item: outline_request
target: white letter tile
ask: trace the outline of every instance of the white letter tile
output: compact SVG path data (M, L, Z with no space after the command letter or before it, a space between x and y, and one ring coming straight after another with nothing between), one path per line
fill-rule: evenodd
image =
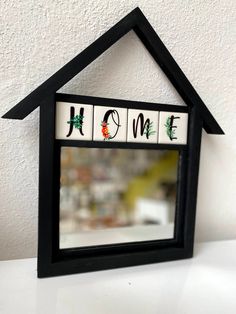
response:
M65 102L56 102L56 133L55 135L56 139L79 140L92 140L92 125L93 107L92 105L71 103Z
M188 119L188 114L186 113L170 112L160 112L159 127L159 141L157 141L161 144L187 144Z
M145 110L133 109L129 109L128 112L128 134L127 141L129 142L152 143L157 143L158 133L158 120L159 112L157 111Z
M109 141L122 142L126 142L127 132L127 108L120 108L100 106L94 106L94 114L93 137L93 141Z

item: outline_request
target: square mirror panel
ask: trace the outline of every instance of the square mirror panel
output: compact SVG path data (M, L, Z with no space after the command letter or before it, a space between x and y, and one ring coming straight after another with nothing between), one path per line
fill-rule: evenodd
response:
M59 243L60 249L73 248L144 241L170 239L174 237L174 227L176 203L178 168L179 151L164 150L105 148L67 147L61 147L60 192L60 234Z

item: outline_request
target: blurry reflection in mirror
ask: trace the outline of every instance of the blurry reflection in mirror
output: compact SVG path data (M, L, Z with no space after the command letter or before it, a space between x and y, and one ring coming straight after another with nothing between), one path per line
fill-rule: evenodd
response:
M179 155L177 151L150 150L136 149L113 149L62 147L61 152L61 174L60 197L60 248L80 247L118 243L142 241L168 239L173 238L177 183L178 159Z

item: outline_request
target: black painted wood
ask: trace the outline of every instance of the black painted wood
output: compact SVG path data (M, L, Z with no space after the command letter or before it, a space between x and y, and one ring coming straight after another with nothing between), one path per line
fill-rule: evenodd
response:
M119 99L108 98L96 97L80 95L67 94L63 93L56 93L56 101L87 104L103 106L117 107L134 109L147 110L177 112L189 113L189 108L186 106L182 106L170 104L154 103L138 101Z
M59 229L58 209L59 207L55 197L56 195L56 190L59 172L58 171L60 168L57 161L58 159L59 152L55 150L55 124L54 120L55 114L55 95L51 95L40 105L40 127L39 156L39 204L38 227L38 276L41 277L41 275L48 271L48 267L52 262L53 256L58 245L58 237L59 231L54 232Z
M40 109L40 161L39 226L38 271L38 278L106 269L167 261L192 257L193 251L194 227L195 221L197 186L202 124L203 122L200 114L196 107L188 109L190 117L188 131L188 145L178 147L179 155L178 186L176 206L175 226L174 239L135 242L66 249L59 249L59 199L60 177L60 151L61 147L68 143L74 146L81 146L85 145L85 141L65 141L55 140L55 99L52 95L42 105ZM121 143L114 141L113 148L121 148ZM166 149L166 147L156 147L156 149ZM97 142L98 148L100 142Z
M193 254L194 235L195 227L195 222L197 199L197 191L199 170L200 156L201 145L202 131L202 126L203 122L201 118L200 114L196 107L194 107L191 112L189 124L188 151L187 175L186 182L187 187L186 202L186 208L184 228L184 246L186 247L190 254Z
M201 99L171 55L150 24L143 14L141 10L137 7L89 46L33 91L9 111L2 117L12 119L22 119L39 106L45 98L54 93L97 58L105 51L109 48L130 30L134 30L154 59L157 62L188 106L192 107L197 106L202 117L203 121L203 126L208 133L215 134L225 134Z
M125 142L99 141L67 140L56 140L61 146L68 147L80 147L101 148L107 149L111 148L115 148L134 149L149 149L154 150L152 149L173 150L185 150L187 149L187 145L167 144L143 143Z
M178 247L176 244L175 246L163 248L164 249L155 249L147 251L141 250L141 249L135 252L115 254L102 254L90 257L82 257L78 258L66 257L65 255L52 264L48 266L44 273L39 276L40 278L47 277L71 274L94 271L111 269L123 267L135 266L154 263L168 261L178 260L187 258L191 257L189 254L188 250L183 247Z

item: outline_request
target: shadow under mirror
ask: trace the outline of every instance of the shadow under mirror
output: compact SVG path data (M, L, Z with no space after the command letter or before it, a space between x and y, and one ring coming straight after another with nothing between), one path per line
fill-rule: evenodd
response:
M111 149L72 147L61 147L60 218L60 249L89 246L142 241L170 239L174 237L174 229L177 183L178 162L179 156L178 151L151 150L139 149Z

